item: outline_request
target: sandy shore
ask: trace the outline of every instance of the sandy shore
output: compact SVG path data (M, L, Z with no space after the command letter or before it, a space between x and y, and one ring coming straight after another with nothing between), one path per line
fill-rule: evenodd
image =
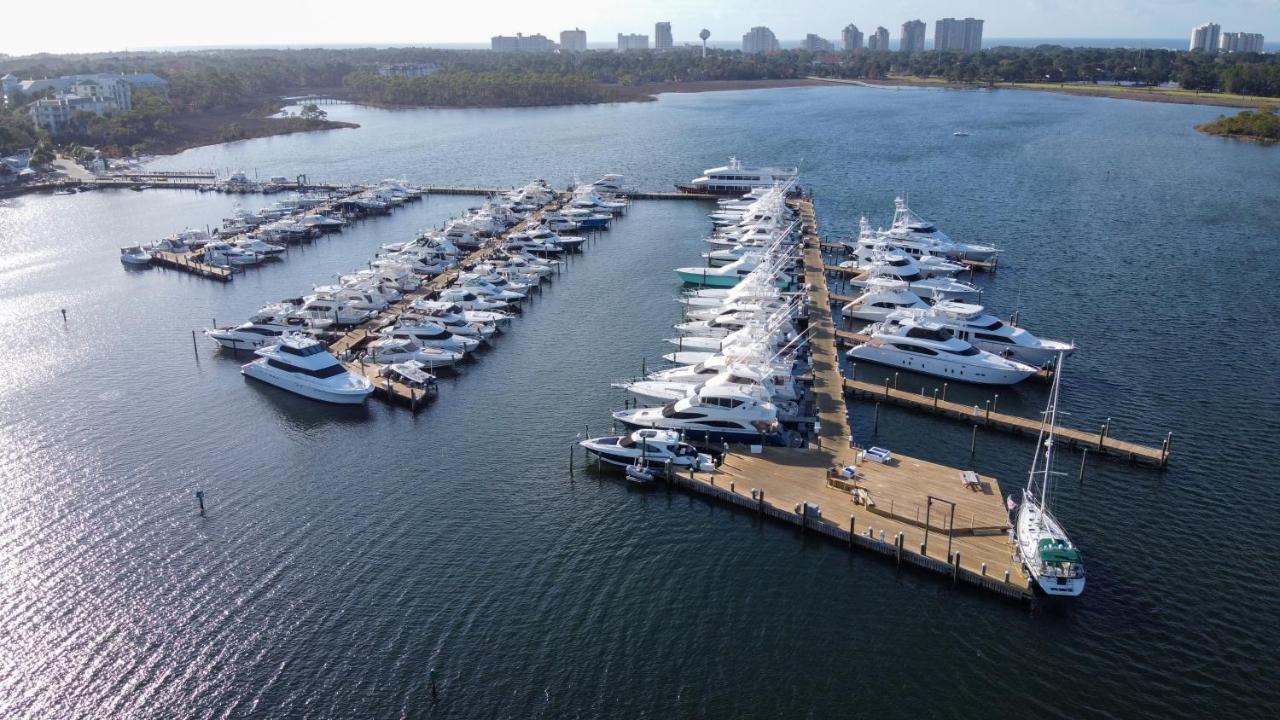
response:
M1280 106L1280 98L1200 92L1169 88L1133 87L1123 87L1106 85L1081 85L1046 83L1008 83L1000 82L989 85L972 83L955 83L936 78L894 77L882 80L850 80L810 77L814 81L837 84L850 84L874 87L906 86L957 89L1004 89L1029 90L1083 96L1101 97L1148 102L1248 108L1271 106Z
M701 81L650 83L632 86L624 86L610 85L602 86L618 94L617 101L640 101L656 99L656 95L666 93L691 93L810 86L814 86L826 84L823 80L811 78L794 78L788 79Z

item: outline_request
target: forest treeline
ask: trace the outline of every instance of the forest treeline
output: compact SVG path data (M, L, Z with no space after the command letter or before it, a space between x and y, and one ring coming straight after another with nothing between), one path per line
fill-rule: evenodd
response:
M68 74L153 72L169 81L169 93L140 101L134 111L111 119L83 120L76 129L77 142L143 146L149 137L173 131L172 117L184 114L233 111L259 115L275 110L282 95L318 92L343 95L358 101L405 105L462 106L514 106L604 102L616 99L618 86L699 81L785 79L809 76L874 79L905 75L973 83L1018 82L1121 82L1154 85L1173 82L1185 89L1280 97L1280 56L1273 54L1209 54L1167 50L1106 49L1044 46L1032 48L992 48L975 54L945 51L893 52L863 50L829 53L788 50L760 55L713 49L705 59L695 49L666 52L501 53L473 50L440 50L423 48L357 49L229 50L0 57L0 74L11 72L21 78L53 77ZM37 98L20 97L0 114L0 153L29 143L37 137L23 106ZM431 66L435 72L418 78L383 74L384 67L405 64Z

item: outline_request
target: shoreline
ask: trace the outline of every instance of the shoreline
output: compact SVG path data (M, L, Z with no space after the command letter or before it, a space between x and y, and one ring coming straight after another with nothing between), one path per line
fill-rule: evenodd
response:
M296 118L275 117L285 105L283 98L272 98L256 105L247 104L236 107L177 116L170 121L175 131L172 138L156 141L147 148L147 152L156 155L175 155L189 149L253 139L298 133L360 127L355 123L331 120L307 121ZM238 130L236 138L226 138L223 130L234 124Z
M873 80L809 77L827 83L886 88L897 87L919 87L964 90L986 89L993 90L1004 89L1047 92L1074 96L1095 97L1146 102L1240 108L1256 108L1262 106L1280 106L1280 98L1273 98L1190 91L1178 89L1084 84L999 82L990 84L955 82L937 78L926 78L899 76Z
M616 90L622 96L615 102L655 101L657 95L671 93L696 93L726 91L820 86L826 84L822 79L806 78L784 78L749 80L716 80L648 83L632 86L602 86Z

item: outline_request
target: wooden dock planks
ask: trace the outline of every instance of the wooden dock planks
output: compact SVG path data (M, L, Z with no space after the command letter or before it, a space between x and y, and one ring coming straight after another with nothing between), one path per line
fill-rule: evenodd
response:
M970 423L1028 435L1038 435L1040 428L1040 420L1001 413L941 399L857 380L846 379L843 384L846 391L858 397L891 403L936 414ZM1167 439L1161 447L1152 447L1116 439L1106 434L1088 432L1059 425L1056 432L1058 439L1068 446L1083 448L1125 458L1132 461L1148 463L1162 466L1167 463L1170 453Z
M232 279L233 271L230 267L211 265L192 259L200 254L194 252L182 253L177 253L162 251L152 252L152 260L155 264L223 282L228 282Z

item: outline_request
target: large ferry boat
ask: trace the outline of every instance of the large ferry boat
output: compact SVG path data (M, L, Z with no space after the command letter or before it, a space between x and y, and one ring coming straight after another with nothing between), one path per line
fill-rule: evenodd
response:
M799 173L798 167L755 167L743 165L736 157L731 157L727 165L704 170L703 175L687 183L677 183L676 188L682 192L697 194L732 195L742 195L759 188L768 188L778 184L792 183L787 194L799 194L800 190L794 183Z

